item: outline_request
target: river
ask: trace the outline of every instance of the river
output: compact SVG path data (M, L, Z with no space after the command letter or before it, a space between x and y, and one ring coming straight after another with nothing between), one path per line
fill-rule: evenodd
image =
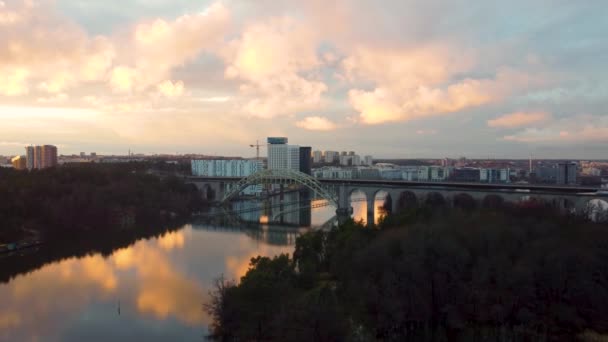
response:
M277 209L272 207L264 212L250 212L239 214L239 219L258 223L241 223L232 219L196 221L159 236L138 241L126 247L116 249L107 254L91 253L82 257L73 257L47 263L29 273L16 275L6 283L0 283L0 341L106 341L110 340L181 341L200 341L205 339L210 319L202 305L208 301L213 281L221 275L228 279L237 280L246 273L250 259L258 255L269 256L293 252L296 237L309 229L323 224L334 215L335 208L323 207L285 214L280 220L282 224L259 224L272 221ZM353 203L356 218L364 218L365 202ZM257 205L253 200L234 204L235 210ZM19 263L20 256L11 256L10 262ZM285 198L285 202L294 203L294 198Z

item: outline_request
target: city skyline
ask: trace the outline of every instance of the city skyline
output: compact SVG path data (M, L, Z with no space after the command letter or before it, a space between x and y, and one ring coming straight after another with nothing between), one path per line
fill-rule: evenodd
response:
M606 54L608 24L602 19L601 0L579 3L542 0L531 3L521 0L505 3L472 3L468 1L337 1L330 7L319 1L156 1L149 4L126 0L119 10L112 4L65 0L43 1L0 1L0 37L8 43L0 51L0 155L22 155L24 146L51 142L67 155L91 150L101 154L126 154L127 150L143 153L191 153L248 157L256 154L249 145L268 136L288 136L293 143L310 146L315 150L352 150L379 158L504 158L605 159L608 140L608 73L602 65Z

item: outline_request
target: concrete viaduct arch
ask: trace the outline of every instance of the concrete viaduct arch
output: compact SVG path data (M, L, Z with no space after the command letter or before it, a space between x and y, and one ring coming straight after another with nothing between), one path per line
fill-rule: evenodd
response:
M473 205L477 207L490 206L506 203L519 203L536 200L543 201L564 212L586 214L592 214L601 219L608 218L608 214L604 215L601 210L608 209L608 197L601 197L594 194L566 194L560 195L553 193L536 193L513 191L465 189L451 188L441 188L440 184L435 188L398 187L392 186L362 185L360 184L346 185L339 186L338 199L341 208L350 208L350 195L357 190L366 195L367 211L367 219L368 225L375 220L375 212L374 208L376 195L381 191L386 192L392 201L390 208L391 212L396 212L399 208L399 200L403 194L414 196L416 205L430 201L434 201L443 199L442 203L437 203L436 205L456 206ZM594 201L603 201L607 207L599 206L589 206ZM414 199L410 197L410 201Z
M565 212L583 214L590 214L590 204L594 201L606 204L608 209L608 197L594 192L585 193L569 191L534 189L530 190L513 188L480 188L475 186L469 187L465 184L461 186L445 186L440 183L434 184L403 184L363 183L326 180L319 180L297 171L289 170L264 170L244 179L234 178L214 178L192 177L191 182L196 185L207 198L217 201L229 199L237 195L247 186L255 184L299 184L308 188L337 207L338 217L349 217L352 213L350 198L351 194L358 190L365 194L367 206L367 222L374 222L374 208L376 195L381 191L385 191L392 200L390 211L396 212L400 203L408 205L417 205L429 201L431 196L436 200L442 198L445 205L450 206L460 206L473 201L476 207L490 207L506 203L519 203L532 200L538 200L548 203Z

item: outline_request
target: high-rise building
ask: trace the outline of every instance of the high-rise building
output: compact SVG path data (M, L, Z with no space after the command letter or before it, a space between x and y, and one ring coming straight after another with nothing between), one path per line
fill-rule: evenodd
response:
M535 177L538 182L551 184L555 184L557 181L557 175L558 171L556 165L548 165L540 163L534 168Z
M563 162L557 164L557 184L566 185L571 185L576 184L577 180L577 163L573 162Z
M288 146L287 153L288 158L287 163L287 168L292 170L299 171L300 171L300 147L296 145L286 145Z
M346 155L340 155L340 165L343 166L352 166L352 159L350 156Z
M340 155L339 157L340 161L340 165L345 166L360 166L361 164L361 157L358 155Z
M34 169L42 169L42 158L43 160L42 153L42 147L40 146L35 146L34 149L34 160L33 165L34 163Z
M268 137L268 169L290 169L300 171L300 147L296 145L287 145L288 139L284 137Z
M26 170L27 164L26 160L26 156L17 156L11 159L11 164L12 164L14 169L19 170Z
M42 167L40 168L49 168L57 166L57 147L52 145L46 145L42 146Z
M373 160L372 156L368 155L364 157L364 164L370 166L374 165L373 164Z
M34 156L34 152L35 150L33 146L28 146L24 149L26 149L26 166L28 170L30 170L34 169L34 160L35 160Z
M299 171L309 175L311 175L312 166L311 163L311 147L299 147Z
M339 152L335 151L325 151L325 162L328 163L334 163L334 162L339 160Z
M268 169L283 169L287 168L287 146L288 138L272 137L267 138L268 146Z
M57 166L58 162L57 153L57 147L52 145L45 145L41 146L26 146L26 168L30 169L43 169Z
M323 155L322 151L320 151L316 150L318 151L313 151L313 162L316 163L321 163L323 159Z

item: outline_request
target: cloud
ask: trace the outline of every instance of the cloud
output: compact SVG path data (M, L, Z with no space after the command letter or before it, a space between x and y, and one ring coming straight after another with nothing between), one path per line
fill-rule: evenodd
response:
M416 134L421 135L435 135L439 132L438 131L434 129L430 129L428 130L418 130L417 129Z
M124 53L119 56L122 65L114 69L113 74L118 73L117 79L113 76L111 82L114 89L118 91L143 91L151 86L162 87L166 90L166 82L173 70L195 60L204 52L210 52L220 47L230 23L230 11L225 6L218 2L211 5L204 11L193 14L185 14L171 21L159 18L154 20L141 22L135 26L126 42L117 42L124 44ZM170 91L172 95L176 94Z
M15 96L25 94L29 92L28 86L26 82L31 72L27 68L17 67L12 68L10 67L0 67L0 94L8 96Z
M11 146L20 147L24 147L28 145L28 143L11 141L0 141L0 146Z
M213 97L199 98L197 99L198 101L203 102L220 103L227 102L231 100L231 97L229 96L211 96Z
M117 152L139 143L148 152L164 148L167 140L197 150L202 145L216 153L243 153L236 144L220 144L217 137L227 135L232 143L279 131L286 135L304 134L299 127L327 127L302 118L314 113L348 113L349 117L331 117L334 122L348 122L354 133L344 137L353 148L386 149L389 144L377 142L362 147L358 138L363 130L381 136L386 142L401 138L400 126L415 120L422 121L421 127L438 129L447 143L443 154L460 154L460 150L483 151L490 142L517 154L518 150L503 141L488 141L487 131L476 129L481 125L513 130L508 139L574 141L577 132L591 138L604 132L598 130L558 126L558 118L525 124L508 123L499 117L512 108L542 108L548 112L596 112L605 106L608 73L598 64L605 46L602 34L608 27L595 6L581 3L552 6L548 13L544 4L515 0L515 5L499 5L500 11L488 11L492 5L482 3L464 6L464 1L380 1L334 0L330 6L323 0L254 1L245 3L230 1L130 3L117 10L111 4L45 0L0 0L0 75L0 106L87 108L101 113L96 119L85 123L59 114L44 118L25 131L36 139L52 139L71 146L111 141ZM25 126L19 118L11 118L0 127L0 134L6 141L19 140ZM527 15L514 31L508 18L524 8ZM435 118L449 115L461 115L463 120ZM266 125L259 118L282 118ZM488 118L473 114L482 110L492 115ZM2 153L20 153L5 146ZM213 131L201 138L200 130ZM370 125L397 123L380 127ZM319 139L318 144L331 144ZM524 128L537 129L526 133ZM165 147L175 151L183 148Z
M322 94L328 90L327 85L315 77L311 72L320 66L321 62L317 56L317 37L314 30L309 26L289 17L279 17L247 26L239 38L230 42L223 53L223 57L226 64L225 77L242 81L240 91L246 100L242 109L251 116L263 118L271 118L282 115L288 115L301 111L316 109L320 107Z
M58 94L46 97L41 97L37 98L36 102L44 104L54 104L66 102L69 98L70 97L66 94L64 93L60 93Z
M296 126L307 130L324 131L329 131L337 129L337 125L328 119L324 117L316 116L310 116L312 117L307 117L302 120L295 123Z
M349 90L348 96L351 106L360 113L360 122L367 124L379 124L387 122L404 122L431 116L457 112L462 110L496 102L517 91L539 82L532 77L511 68L498 68L493 77L480 78L458 76L465 74L472 68L474 59L467 51L459 51L448 45L439 44L402 49L380 49L360 48L351 56L345 59L342 65L346 78L352 82L365 81L375 84L373 91L356 88Z
M103 80L116 54L111 43L106 37L89 37L85 31L57 12L50 2L20 1L11 1L0 6L0 40L6 43L0 46L0 69L1 79L0 94L11 96L27 94L35 83L40 90L51 93L59 93L82 82Z
M161 83L157 86L159 93L166 97L170 98L174 98L179 97L184 94L184 83L181 81L173 82L168 80Z
M546 112L514 112L516 113L507 114L502 116L495 119L490 120L489 119L487 123L489 127L500 128L515 128L533 125L546 122L551 120L551 115Z
M124 93L133 91L135 84L135 80L137 73L135 69L128 67L124 66L114 67L111 74L110 83L111 86L114 91Z
M514 134L503 137L503 140L526 143L552 143L556 144L575 143L608 142L608 117L604 116L580 115L574 115L557 120L542 128L527 128Z
M114 91L120 93L142 92L150 88L161 87L167 91L165 82L173 70L194 60L204 51L208 51L222 43L230 18L229 10L220 3L213 4L202 12L183 15L173 20L158 19L136 23L133 28L120 35L110 36L91 36L83 29L59 13L50 2L15 1L0 7L0 39L7 43L0 46L0 95L13 96L27 94L34 84L38 90L50 93L60 93L87 82L107 82ZM170 91L170 95L176 95L175 91Z
M8 9L4 1L0 1L0 25L9 25L14 24L22 19L21 15L15 11Z

